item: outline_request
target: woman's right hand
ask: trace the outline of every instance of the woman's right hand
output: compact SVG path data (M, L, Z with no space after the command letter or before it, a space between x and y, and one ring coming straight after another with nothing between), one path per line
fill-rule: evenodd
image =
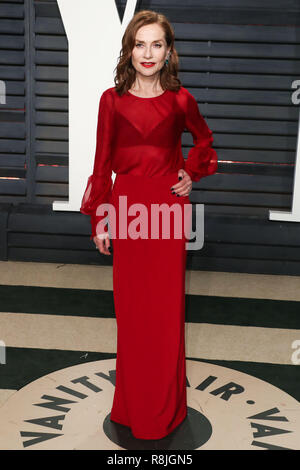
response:
M99 234L94 237L93 240L95 244L97 249L99 249L100 252L107 255L111 255L111 253L108 249L110 246L110 241L108 232L103 234Z

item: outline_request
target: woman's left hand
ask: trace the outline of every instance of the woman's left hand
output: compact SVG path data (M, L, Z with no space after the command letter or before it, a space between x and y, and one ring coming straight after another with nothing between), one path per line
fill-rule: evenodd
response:
M190 193L192 189L192 181L189 175L185 170L181 169L178 172L178 178L182 177L182 179L178 182L180 183L173 184L170 191L174 191L179 196L188 196Z

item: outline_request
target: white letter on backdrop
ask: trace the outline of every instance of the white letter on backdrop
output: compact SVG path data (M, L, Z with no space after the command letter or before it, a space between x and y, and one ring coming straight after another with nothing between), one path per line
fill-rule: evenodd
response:
M295 168L294 173L293 196L292 208L291 212L269 210L269 219L272 220L284 221L295 222L300 222L300 107L299 109L298 126L298 130L296 152ZM299 89L292 94L292 102L295 104L299 104L300 102L298 95L299 95ZM300 80L295 80L292 84L292 88L297 88L300 84Z
M69 202L57 201L53 202L53 210L72 211L78 211L87 181L88 177L92 172L96 146L96 131L99 101L102 93L105 89L114 86L113 74L121 48L121 39L128 24L134 14L137 0L127 0L123 19L121 24L114 0L58 0L58 4L68 40L69 102ZM111 177L115 178L115 172Z

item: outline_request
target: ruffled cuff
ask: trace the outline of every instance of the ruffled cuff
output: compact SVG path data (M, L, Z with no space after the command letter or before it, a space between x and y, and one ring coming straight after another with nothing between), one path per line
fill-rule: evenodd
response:
M184 169L189 175L192 181L197 182L203 177L211 175L217 172L218 164L218 157L216 151L210 146L204 146L203 148L197 147L192 148L189 153L188 158L185 160Z
M96 235L106 233L108 232L107 227L108 213L108 209L103 206L102 209L107 210L107 215L100 215L101 205L109 203L112 189L112 178L107 176L102 176L91 174L88 179L86 189L83 196L80 209L80 212L86 215L90 215L91 229L91 234L90 239L92 240Z

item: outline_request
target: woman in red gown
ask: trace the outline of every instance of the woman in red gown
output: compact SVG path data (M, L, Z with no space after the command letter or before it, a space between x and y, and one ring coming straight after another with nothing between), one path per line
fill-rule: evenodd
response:
M212 147L212 133L199 111L196 100L177 78L178 58L174 45L174 32L165 16L152 11L141 11L134 16L126 29L122 42L122 55L117 67L116 86L104 90L99 103L96 150L93 172L88 180L80 211L91 216L92 238L101 252L108 255L111 237L113 252L113 287L117 329L116 383L110 420L131 427L133 436L140 439L160 439L171 433L187 416L185 349L185 278L187 243L191 226L191 211L184 212L184 207L191 209L189 196L193 182L217 171L217 156ZM150 211L156 204L171 208L174 204L182 211L179 220L171 211L162 215L163 221L159 227L159 235L152 236L153 219ZM192 133L194 145L184 161L181 148L181 136L185 128ZM114 208L116 219L110 210L103 215L96 209L108 202ZM170 217L170 236L162 236L162 225ZM120 235L121 224L130 234ZM136 212L134 204L142 205L143 209ZM141 215L140 224L136 225L137 213ZM181 229L181 236L175 235L175 229ZM117 174L112 185L112 170ZM106 232L106 220L109 228Z

